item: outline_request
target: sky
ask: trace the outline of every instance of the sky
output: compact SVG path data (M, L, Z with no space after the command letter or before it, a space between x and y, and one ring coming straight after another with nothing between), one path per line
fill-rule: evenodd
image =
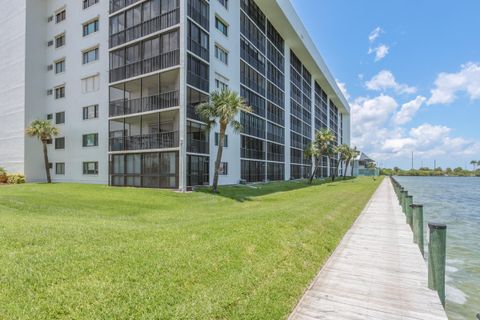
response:
M294 6L333 75L350 103L352 124L351 145L356 146L376 161L382 167L398 167L408 169L412 167L412 151L414 167L433 167L434 163L443 168L465 167L472 169L471 160L480 160L480 0L362 0L290 0Z

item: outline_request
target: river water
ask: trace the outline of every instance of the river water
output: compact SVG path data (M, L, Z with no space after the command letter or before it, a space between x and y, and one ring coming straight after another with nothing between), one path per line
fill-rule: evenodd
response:
M446 278L446 311L450 319L476 319L475 315L480 312L480 178L470 177L396 177L398 181L406 188L413 197L414 203L424 204L425 245L428 241L428 229L427 222L441 222L447 224L447 255Z

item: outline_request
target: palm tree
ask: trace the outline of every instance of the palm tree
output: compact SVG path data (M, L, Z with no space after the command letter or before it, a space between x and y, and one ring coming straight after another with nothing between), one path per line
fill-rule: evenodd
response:
M318 151L318 157L324 156L328 156L327 157L331 168L333 158L336 152L334 143L335 143L336 138L334 133L328 129L321 129L315 133L315 137L314 142ZM332 175L332 182L335 178L335 172Z
M477 161L473 160L469 163L473 166L473 170L476 171L476 166L480 164L480 161Z
M197 108L197 112L201 119L207 123L207 130L209 130L218 123L219 125L219 134L218 149L215 164L215 168L213 184L213 192L218 193L218 179L221 167L221 162L225 138L225 134L228 124L232 127L235 132L241 131L241 123L234 119L236 118L240 111L251 112L251 108L246 104L243 98L238 95L238 93L225 89L221 91L216 91L211 94L210 101L200 104Z
M360 151L357 150L357 147L355 147L351 150L352 154L352 159L354 159L358 156L360 155ZM351 176L353 177L354 164L353 166L352 164L351 171Z
M304 151L305 158L309 159L309 158L313 159L313 164L314 166L309 179L309 183L311 184L315 175L316 171L318 167L318 160L321 156L317 147L315 143L310 143Z
M51 177L50 173L48 156L47 149L47 145L48 141L59 134L59 130L56 127L52 126L51 122L47 120L34 120L26 130L26 134L31 137L37 137L41 141L43 148L44 162L47 179L47 183L51 183Z
M340 157L339 160L345 164L345 166L343 174L343 178L345 179L348 165L351 160L351 151L352 149L346 144L342 144L336 148L336 150Z

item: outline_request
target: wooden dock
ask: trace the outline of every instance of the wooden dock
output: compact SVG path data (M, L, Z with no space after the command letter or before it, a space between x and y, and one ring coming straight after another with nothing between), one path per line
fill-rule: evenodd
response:
M423 319L448 319L436 291L427 288L427 267L416 244L412 242L413 235L405 220L405 216L398 204L390 179L384 179L368 204L352 227L347 233L336 250L316 277L288 319Z

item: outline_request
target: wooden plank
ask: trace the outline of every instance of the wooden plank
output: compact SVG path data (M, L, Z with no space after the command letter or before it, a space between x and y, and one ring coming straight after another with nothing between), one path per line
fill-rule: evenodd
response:
M393 187L389 179L385 179L379 187L357 220L344 237L333 254L308 288L289 318L310 320L315 319L423 319L427 320L448 319L436 291L429 290L427 286L428 277L426 264L416 244L413 243L413 235L394 193Z

